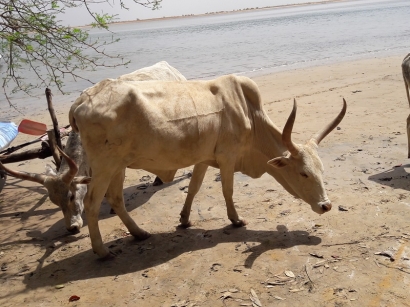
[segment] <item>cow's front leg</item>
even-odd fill
[[[222,187],[224,197],[226,202],[227,212],[228,217],[231,221],[234,226],[241,227],[246,225],[246,221],[241,217],[238,214],[235,208],[233,200],[233,193],[234,171],[234,165],[229,164],[225,163],[220,163],[218,160],[218,164],[220,165],[220,171]]]
[[[408,158],[410,158],[410,114],[407,119],[407,130],[408,146]]]
[[[106,180],[105,176],[98,178],[98,176],[93,176],[90,183],[88,187],[87,193],[84,199],[84,205],[89,231],[90,238],[93,251],[100,257],[102,258],[106,257],[110,255],[109,249],[104,246],[98,224],[98,218],[101,204],[108,185],[109,180]]]
[[[147,239],[150,235],[149,233],[140,228],[130,216],[126,209],[124,204],[123,191],[123,184],[125,177],[125,169],[119,172],[113,176],[107,191],[107,195],[106,196],[107,200],[118,216],[127,228],[131,235],[140,240]]]
[[[191,179],[189,185],[188,189],[188,193],[182,210],[180,214],[180,222],[182,227],[188,227],[193,226],[189,220],[192,205],[194,197],[198,192],[202,184],[205,174],[207,170],[208,166],[204,164],[198,164],[194,166],[194,167]]]

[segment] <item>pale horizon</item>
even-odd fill
[[[210,0],[206,1],[196,0],[175,0],[171,2],[170,0],[163,0],[160,9],[154,11],[134,3],[129,3],[129,10],[121,9],[119,3],[110,4],[106,3],[96,4],[91,6],[95,12],[102,13],[107,13],[117,15],[114,22],[128,21],[149,19],[169,17],[175,17],[191,15],[197,15],[216,12],[241,10],[255,8],[261,8],[271,6],[276,6],[313,3],[322,2],[332,2],[335,0],[280,0],[276,1],[266,0],[256,0],[252,1],[252,6],[247,0],[227,0],[223,1],[217,0]],[[93,22],[92,18],[84,7],[73,9],[67,9],[65,14],[60,15],[61,20],[64,25],[73,26],[83,26],[88,25]]]

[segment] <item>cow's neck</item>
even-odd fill
[[[75,161],[78,167],[78,171],[76,175],[79,176],[88,176],[90,175],[89,168],[87,161],[85,157],[85,152],[84,154],[78,157]],[[68,164],[65,159],[64,157],[61,162],[60,169],[59,167],[58,173],[61,174],[68,172],[70,168]]]
[[[266,157],[266,162],[271,159],[281,156],[287,151],[286,147],[282,144],[282,134],[276,126],[265,113],[260,116],[255,117],[254,123],[255,127],[254,144],[254,148],[259,151],[262,155]]]
[[[287,149],[282,142],[282,134],[273,122],[269,118],[265,113],[254,121],[255,126],[254,144],[250,161],[255,161],[251,164],[258,170],[259,174],[256,176],[256,171],[249,176],[254,177],[260,177],[263,173],[267,173],[272,176],[291,194],[297,197],[297,196],[278,170],[267,163],[271,159],[278,157],[283,156],[288,154]]]
[[[278,128],[276,127],[263,111],[250,112],[252,115],[252,125],[253,131],[252,144],[237,163],[235,170],[243,173],[253,178],[260,178],[265,173],[270,171],[271,167],[266,163],[271,159],[281,156],[286,152],[286,148],[282,145],[282,135]]]
[[[82,146],[80,137],[79,133],[71,132],[67,141],[66,146],[64,151],[77,165],[78,169],[77,176],[85,176],[83,175],[89,176],[89,167],[86,159],[86,155]],[[69,165],[63,157],[58,173],[61,174],[65,173],[69,171]]]

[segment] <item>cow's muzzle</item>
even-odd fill
[[[332,206],[332,204],[330,203],[326,204],[322,204],[321,207],[324,212],[327,212],[331,210]]]
[[[81,216],[73,216],[71,219],[71,221],[70,226],[66,226],[67,230],[72,233],[76,233],[80,232],[81,227],[83,226],[83,222]]]
[[[81,228],[81,226],[77,224],[74,224],[69,227],[67,227],[67,230],[72,233],[79,233]]]
[[[80,226],[76,225],[72,226],[69,228],[66,229],[71,233],[76,234],[74,233],[79,233],[80,231]]]

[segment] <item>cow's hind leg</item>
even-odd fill
[[[127,228],[131,235],[138,239],[142,240],[147,239],[150,235],[149,233],[141,229],[130,216],[127,211],[124,204],[123,189],[123,184],[125,176],[125,168],[112,177],[112,179],[108,188],[106,197],[108,201],[112,208]]]
[[[234,171],[234,165],[230,163],[220,163],[218,160],[218,164],[220,165],[220,171],[222,186],[223,194],[226,202],[227,212],[228,217],[231,221],[234,226],[240,227],[246,225],[246,221],[241,217],[238,214],[234,205],[233,198],[233,193]]]
[[[188,193],[182,210],[180,214],[180,222],[182,227],[189,227],[192,225],[189,219],[192,205],[194,197],[198,192],[202,184],[205,174],[207,170],[208,166],[204,164],[198,164],[194,166],[194,167],[191,179],[189,185],[188,189]]]

